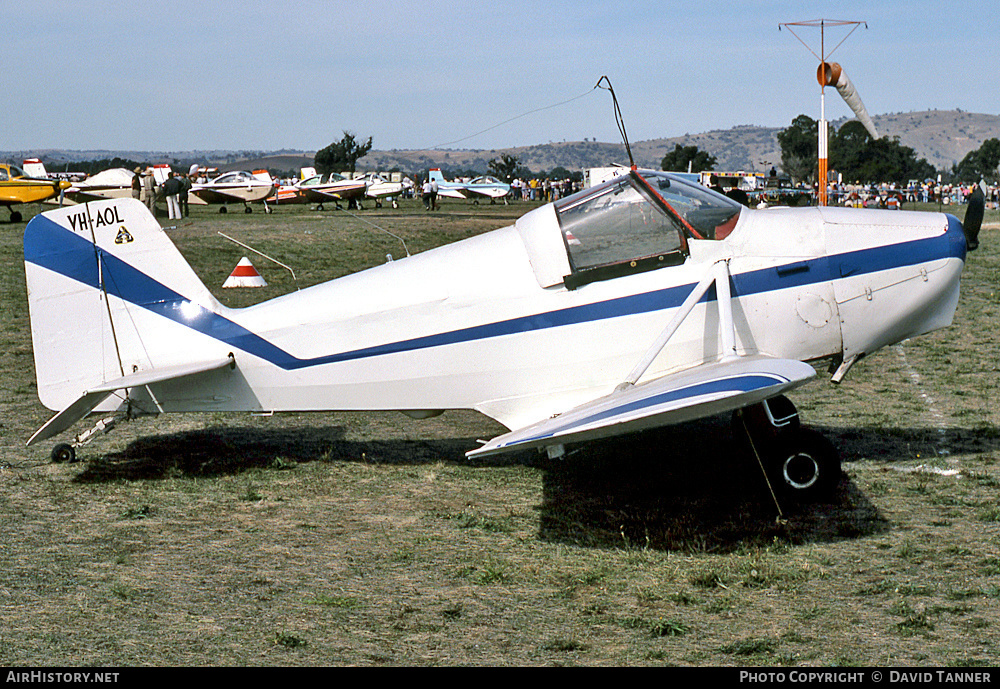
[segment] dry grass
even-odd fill
[[[498,462],[469,463],[463,452],[501,429],[477,414],[454,412],[420,423],[397,414],[169,416],[125,425],[80,451],[86,464],[50,465],[46,448],[24,448],[24,439],[49,416],[35,398],[18,224],[0,228],[3,390],[0,396],[0,665],[206,666],[211,665],[996,665],[1000,659],[1000,534],[997,341],[998,243],[989,229],[982,249],[970,259],[955,327],[880,353],[859,364],[840,388],[816,382],[795,397],[804,418],[834,438],[844,455],[846,476],[833,502],[794,513],[781,524],[754,467],[734,452],[727,422],[719,419],[589,446],[556,464],[529,453]],[[270,216],[218,215],[204,208],[172,235],[214,290],[245,252],[214,235],[220,229],[292,265],[302,285],[375,263],[399,251],[397,242],[344,214],[285,208]],[[454,201],[433,217],[415,206],[359,214],[404,237],[412,252],[508,223],[526,207],[472,207]],[[255,260],[271,284],[263,293],[215,291],[232,304],[293,289],[288,273]],[[951,476],[916,469],[955,469]]]

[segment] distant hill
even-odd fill
[[[505,153],[516,156],[521,164],[534,171],[547,171],[558,166],[573,170],[628,162],[624,146],[615,142],[580,141],[541,144],[508,149],[447,149],[372,151],[358,162],[358,170],[400,170],[410,173],[417,173],[438,166],[448,171],[486,171],[489,161]],[[979,148],[987,138],[1000,138],[1000,115],[966,113],[960,110],[881,114],[872,118],[882,136],[895,137],[938,170],[949,170],[969,152]],[[767,170],[773,165],[780,169],[780,149],[776,134],[784,128],[744,125],[722,130],[636,142],[631,145],[636,163],[643,167],[659,168],[661,159],[677,145],[694,145],[718,158],[717,170]],[[284,150],[275,152],[214,150],[175,152],[131,151],[18,151],[0,152],[0,159],[18,162],[26,157],[41,157],[52,171],[75,161],[120,157],[138,161],[166,162],[183,169],[193,163],[208,164],[225,170],[266,168],[281,170],[295,170],[312,164],[313,151]],[[842,119],[831,124],[837,128],[848,120]]]
[[[533,170],[549,170],[559,165],[571,170],[618,163],[627,164],[628,160],[623,143],[563,142],[500,150],[429,150],[373,151],[359,162],[359,166],[371,169],[421,170],[430,167],[485,170],[489,161],[504,153],[516,156],[522,164]],[[987,138],[1000,138],[1000,116],[970,113],[957,110],[887,114],[873,118],[880,135],[899,138],[900,144],[913,148],[918,158],[923,158],[938,170],[949,170],[969,152],[979,148]],[[683,146],[694,145],[717,158],[717,170],[767,170],[773,165],[780,169],[781,151],[776,135],[785,127],[766,127],[746,125],[728,129],[631,143],[633,155],[638,166],[659,168],[661,159],[678,144]],[[832,123],[837,129],[848,120],[843,119]]]

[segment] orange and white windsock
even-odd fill
[[[246,287],[260,287],[267,286],[266,282],[247,257],[243,257],[230,275],[222,285],[223,288]]]
[[[821,86],[834,86],[862,124],[874,139],[879,138],[876,128],[856,90],[843,69],[838,63],[832,63],[822,62],[817,69],[817,79]]]

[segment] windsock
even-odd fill
[[[879,138],[876,128],[856,90],[839,63],[833,63],[821,62],[817,70],[817,79],[821,86],[834,86],[862,124],[874,139]]]
[[[222,285],[223,288],[246,287],[260,287],[267,286],[266,282],[258,272],[247,257],[243,257],[230,275]]]

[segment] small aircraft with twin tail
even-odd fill
[[[55,415],[30,438],[29,445],[57,436],[93,412],[103,415],[94,427],[52,450],[55,460],[75,459],[75,447],[118,419],[165,412],[397,410],[421,419],[452,409],[475,409],[511,430],[467,452],[472,458],[534,448],[559,458],[574,444],[730,412],[747,431],[777,492],[801,500],[826,496],[841,478],[838,452],[824,437],[802,425],[786,394],[815,378],[821,361],[839,382],[855,362],[883,347],[951,324],[967,251],[976,246],[979,225],[971,207],[964,227],[956,217],[939,213],[821,207],[752,209],[679,176],[634,168],[627,173],[528,212],[509,226],[242,308],[226,308],[200,281],[151,214],[132,198],[101,201],[45,212],[30,221],[23,236],[29,304],[39,398]]]

